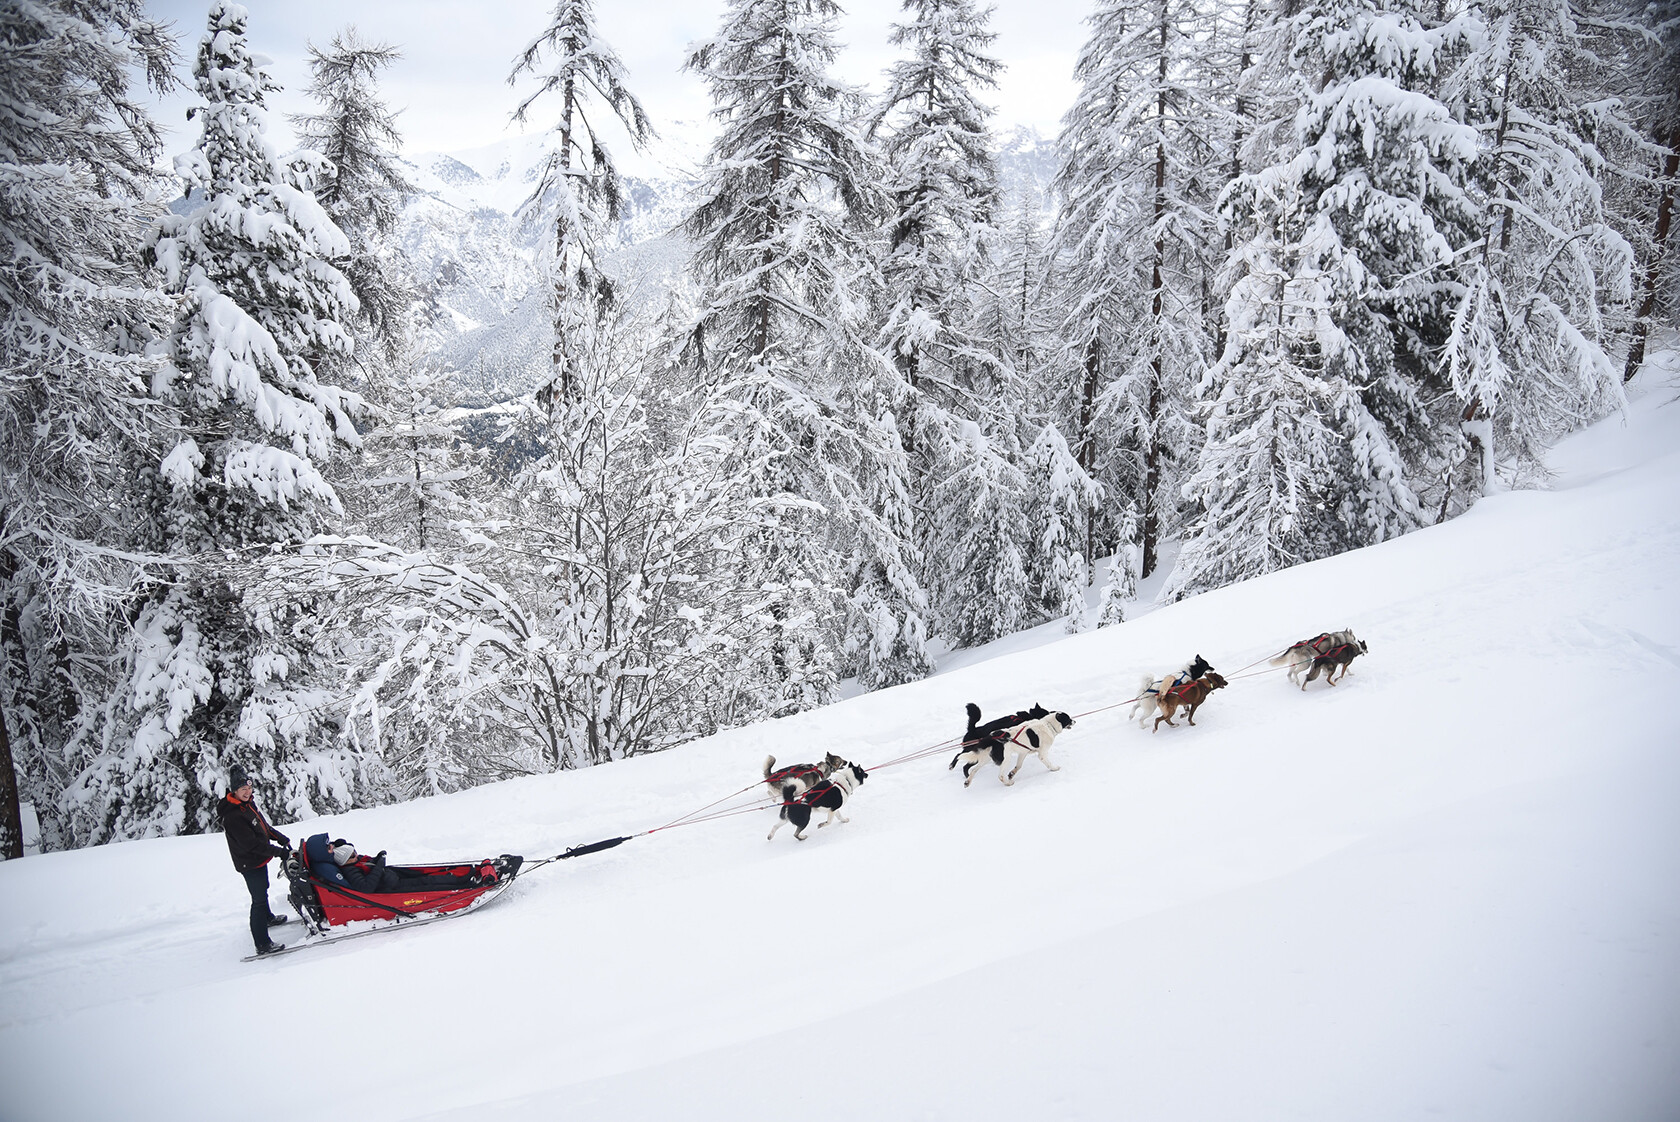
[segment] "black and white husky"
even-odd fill
[[[1214,668],[1198,653],[1194,659],[1173,671],[1159,677],[1146,674],[1139,680],[1136,699],[1128,716],[1139,718],[1140,729],[1148,727],[1149,719],[1157,713],[1157,700],[1161,690],[1185,684],[1200,677]]]
[[[815,809],[825,809],[828,813],[827,818],[819,824],[819,828],[831,823],[838,817],[841,822],[850,822],[840,811],[859,785],[868,777],[866,771],[858,765],[847,763],[828,778],[782,804],[777,822],[767,836],[769,841],[786,822],[792,822],[796,829],[795,836],[797,840],[805,840],[803,832],[809,823]]]
[[[962,762],[965,788],[970,785],[979,766],[988,759],[1000,768],[1000,782],[1011,786],[1027,755],[1036,755],[1050,771],[1061,770],[1049,760],[1048,750],[1058,734],[1075,723],[1073,718],[1064,712],[1051,713],[1036,705],[1029,711],[1012,715],[1013,723],[994,729],[999,722],[994,721],[985,726],[975,726],[980,711],[971,702],[969,706],[970,730],[968,741],[948,766],[948,771]],[[1009,755],[1017,758],[1014,767],[1006,773],[1002,770]]]

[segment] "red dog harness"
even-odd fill
[[[780,785],[796,780],[805,782],[809,786],[813,786],[823,781],[826,777],[818,766],[808,765],[795,765],[775,771],[766,777],[766,782]]]

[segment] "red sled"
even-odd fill
[[[436,887],[388,893],[363,893],[317,878],[310,870],[306,854],[300,849],[286,860],[290,902],[312,934],[321,934],[331,927],[370,920],[405,923],[442,917],[469,908],[486,896],[498,893],[515,878],[524,859],[520,856],[504,854],[498,857],[450,864],[391,866],[397,873],[459,879],[459,887]]]

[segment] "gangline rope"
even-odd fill
[[[690,826],[770,809],[780,804],[781,800],[773,795],[761,795],[749,804],[733,807],[724,805],[762,785],[762,780],[750,784],[667,823],[633,834],[572,847],[556,855],[527,863],[521,872],[527,872],[556,861],[613,848],[627,841],[683,826]],[[967,741],[958,736],[876,764],[866,769],[871,772],[920,760],[954,750],[961,750],[987,740]],[[1228,683],[1288,669],[1288,664],[1254,669],[1277,655],[1265,655],[1228,675],[1222,675]],[[1155,690],[1149,690],[1129,698],[1071,715],[1075,720],[1089,717],[1140,701]],[[1334,647],[1314,657],[1324,657],[1338,652],[1342,647]]]

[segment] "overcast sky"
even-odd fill
[[[386,72],[381,86],[387,105],[399,109],[406,154],[479,147],[517,133],[507,123],[520,98],[533,87],[528,79],[511,88],[506,81],[514,58],[544,27],[554,0],[250,0],[249,36],[253,50],[272,59],[271,71],[285,91],[271,102],[272,130],[284,147],[292,133],[284,116],[311,108],[305,96],[308,43],[324,47],[347,25],[354,25],[364,39],[400,46],[406,56]],[[723,0],[596,0],[597,29],[628,67],[630,86],[658,124],[703,120],[710,106],[708,90],[696,76],[682,70],[690,44],[716,33],[724,7]],[[991,27],[997,34],[992,53],[1008,66],[990,99],[998,108],[997,127],[1027,124],[1052,137],[1073,95],[1072,70],[1094,0],[998,0]],[[904,17],[898,0],[849,0],[840,28],[841,55],[835,69],[842,79],[879,90],[882,71],[898,54],[888,42],[889,26]],[[209,0],[149,0],[149,12],[176,25],[186,80],[205,26]],[[158,117],[174,136],[171,152],[182,151],[195,140],[183,117],[197,96],[187,92],[159,106]]]

